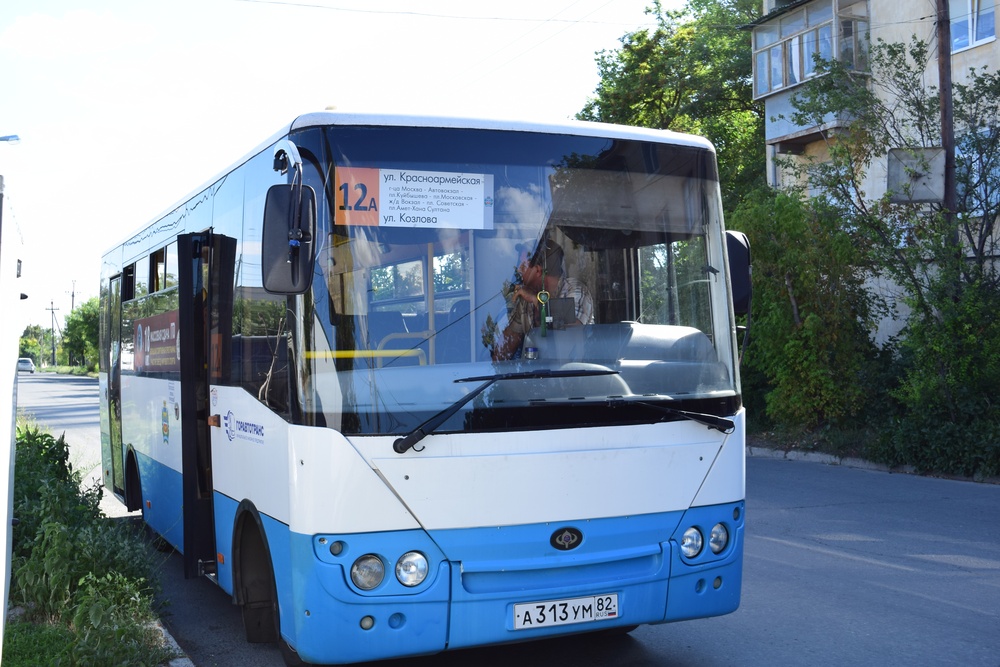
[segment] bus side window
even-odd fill
[[[133,275],[134,283],[134,289],[133,298],[140,298],[149,294],[149,256],[143,256],[135,262]]]
[[[121,297],[120,296],[122,302],[130,301],[135,298],[135,265],[130,265],[124,268],[123,275]]]
[[[149,264],[150,271],[149,280],[149,291],[152,293],[165,288],[164,275],[166,263],[165,259],[166,257],[165,249],[161,248],[151,254]]]

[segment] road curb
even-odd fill
[[[977,483],[1000,485],[1000,477],[966,477],[955,475],[920,473],[914,466],[890,466],[854,457],[840,457],[827,453],[796,450],[784,450],[766,447],[747,445],[746,452],[748,457],[776,459],[780,460],[812,462],[835,466],[839,466],[893,474],[906,474],[944,479]]]
[[[160,620],[156,620],[152,625],[162,636],[165,643],[179,656],[166,663],[167,667],[195,667],[194,663],[187,657],[185,653]]]

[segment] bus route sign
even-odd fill
[[[493,175],[485,174],[346,167],[336,169],[337,192],[336,225],[344,225],[425,228],[491,229],[493,225]]]

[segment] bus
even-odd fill
[[[213,181],[105,253],[102,264],[100,389],[104,485],[183,558],[185,577],[208,577],[240,607],[248,642],[277,642],[287,663],[343,664],[595,631],[627,632],[637,626],[730,614],[740,603],[745,515],[745,420],[738,369],[737,314],[746,310],[750,248],[741,234],[724,230],[715,149],[703,138],[669,132],[573,121],[552,124],[321,112],[300,116]],[[511,354],[497,354],[516,319],[522,326]],[[588,300],[585,322],[578,315],[581,296]]]

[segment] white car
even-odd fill
[[[20,372],[25,371],[33,374],[35,371],[35,364],[31,358],[19,358],[17,364],[17,371]]]

